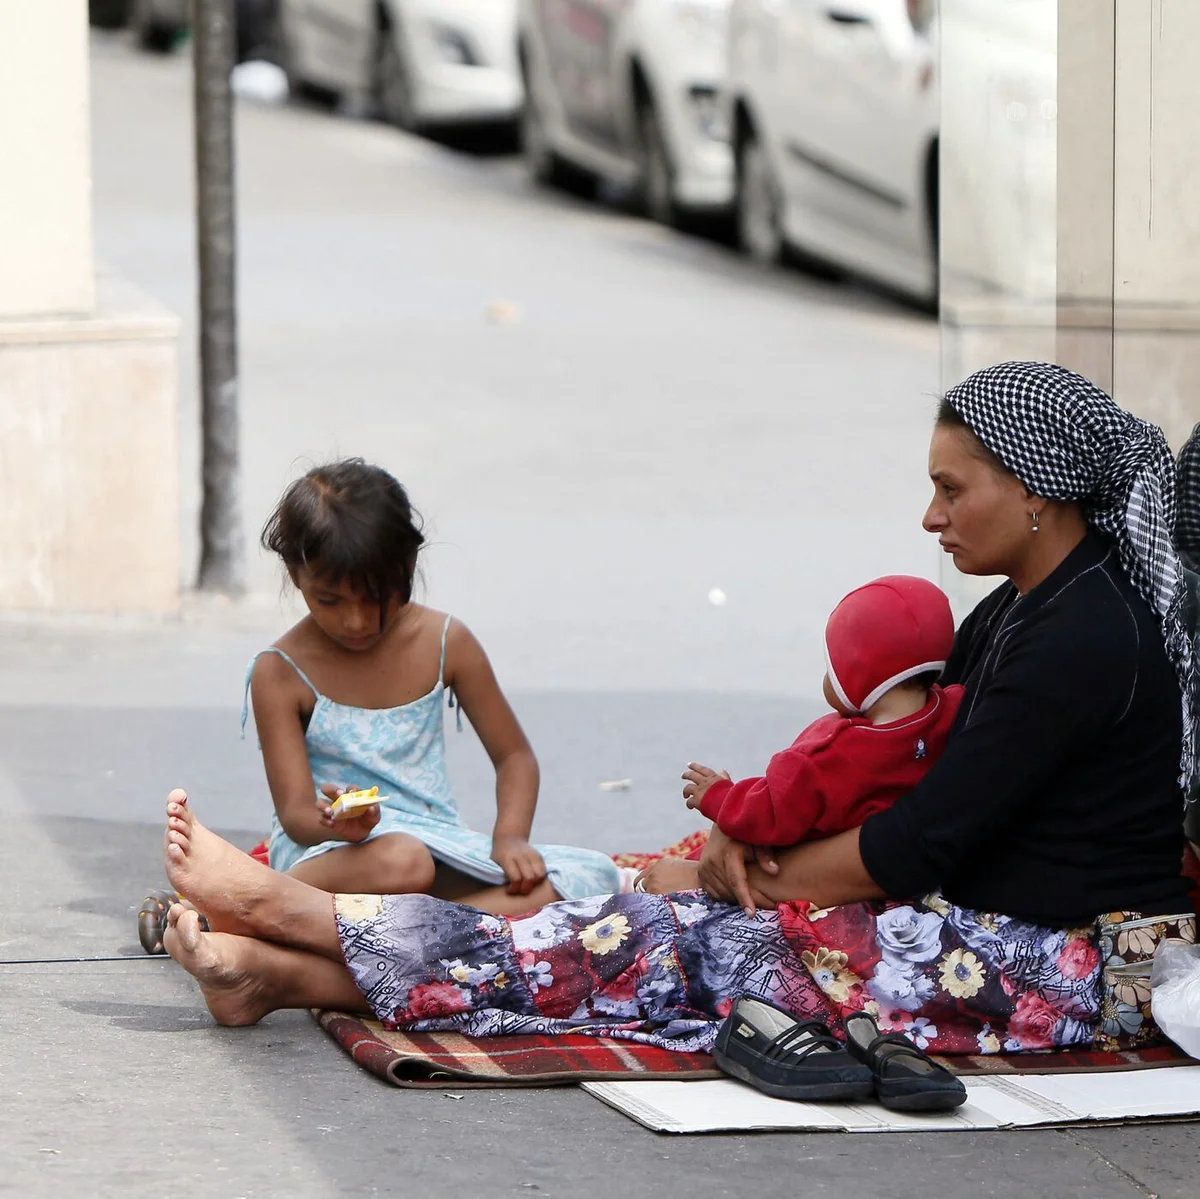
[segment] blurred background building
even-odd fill
[[[1162,425],[1177,448],[1200,414],[1200,144],[1192,129],[1200,104],[1200,3],[1190,0],[759,0],[228,0],[239,30],[242,88],[264,95],[326,96],[352,116],[375,115],[405,131],[447,139],[468,127],[520,145],[536,183],[643,212],[655,221],[730,243],[764,264],[796,263],[816,277],[866,281],[897,306],[940,313],[942,388],[984,364],[1012,357],[1053,359],[1085,372],[1130,409]],[[128,28],[140,50],[187,57],[186,0],[0,0],[0,476],[0,609],[174,612],[194,570],[179,498],[193,485],[179,465],[178,322],[167,310],[93,261],[90,198],[88,24]],[[961,607],[987,583],[943,578]]]
[[[1191,200],[1200,185],[1200,145],[1193,126],[1200,107],[1200,5],[1180,0],[946,0],[941,4],[941,283],[942,383],[947,387],[977,368],[1007,358],[1049,359],[1092,378],[1126,408],[1161,426],[1176,451],[1200,417],[1200,207]],[[984,581],[958,585],[966,596],[977,594]]]
[[[178,489],[178,319],[129,283],[95,267],[92,242],[88,25],[86,0],[49,0],[35,4],[0,0],[0,561],[0,609],[169,614],[178,611],[181,577]]]

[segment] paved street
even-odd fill
[[[202,816],[246,847],[266,828],[270,807],[253,736],[237,738],[243,667],[295,614],[275,566],[252,547],[281,487],[310,460],[359,453],[390,467],[427,518],[426,598],[467,621],[487,646],[544,763],[538,839],[579,841],[606,850],[654,848],[697,826],[678,796],[677,773],[689,757],[748,774],[819,712],[822,625],[835,599],[858,582],[894,570],[937,576],[936,544],[921,531],[925,450],[937,384],[937,324],[871,291],[753,267],[723,245],[662,230],[618,210],[534,190],[517,159],[461,153],[309,106],[242,107],[239,119],[244,500],[252,595],[237,606],[190,599],[184,620],[164,625],[93,620],[0,626],[0,871],[10,898],[0,909],[0,959],[137,953],[133,915],[143,891],[159,882],[159,814],[169,786],[187,786]],[[167,960],[0,967],[0,1194],[204,1197],[392,1195],[717,1196],[1195,1196],[1200,1165],[1194,1125],[977,1135],[656,1137],[574,1089],[470,1092],[461,1098],[390,1090],[353,1066],[304,1013],[277,1014],[252,1030],[214,1029],[189,979]],[[199,499],[188,61],[135,55],[122,37],[95,36],[92,59],[97,257],[184,316],[182,444],[184,560],[194,563]],[[471,733],[449,736],[452,772],[466,819],[487,828],[491,809],[488,763]],[[603,792],[598,783],[624,777],[631,791]]]

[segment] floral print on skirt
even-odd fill
[[[337,928],[348,968],[378,1018],[388,1027],[485,1035],[574,1032],[642,1041],[680,1050],[709,1050],[733,1000],[745,992],[771,1001],[800,1017],[821,1019],[835,1026],[855,1010],[872,1012],[883,1030],[902,1032],[924,1049],[947,1054],[1008,1053],[1092,1044],[1101,1021],[1101,957],[1096,926],[1058,931],[1008,917],[958,908],[935,893],[916,903],[870,902],[818,910],[807,904],[786,904],[750,919],[736,906],[716,902],[699,891],[666,896],[635,893],[553,903],[525,917],[506,919],[426,896],[336,896]]]
[[[1165,939],[1194,944],[1196,937],[1196,920],[1193,913],[1148,917],[1136,912],[1114,912],[1097,920],[1098,944],[1102,962],[1100,1020],[1096,1036],[1096,1048],[1111,1051],[1138,1048],[1159,1041],[1163,1036],[1152,1018],[1150,974],[1156,949]]]

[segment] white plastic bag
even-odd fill
[[[1162,1032],[1193,1058],[1200,1058],[1200,945],[1167,940],[1160,943],[1155,954],[1151,976],[1151,1006],[1154,1019]]]

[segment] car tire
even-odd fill
[[[939,155],[939,144],[935,141],[932,146],[926,162],[926,206],[930,252],[930,280],[928,305],[933,312],[937,313],[941,288],[940,200]]]
[[[544,119],[534,86],[527,70],[523,69],[524,97],[520,117],[519,132],[523,157],[532,180],[542,186],[551,187],[585,198],[594,198],[597,178],[585,170],[565,161],[551,146],[546,132]]]
[[[129,20],[130,0],[89,0],[88,8],[89,24],[97,28],[108,29],[121,29],[126,27]]]
[[[637,123],[639,166],[639,193],[643,207],[650,218],[668,227],[674,227],[678,223],[679,213],[674,194],[675,181],[674,170],[659,120],[652,101],[647,97],[637,108]]]
[[[154,53],[165,54],[170,52],[175,46],[184,29],[183,25],[156,17],[148,0],[132,0],[130,20],[138,46],[143,50]]]
[[[377,27],[372,55],[372,72],[371,95],[373,107],[378,117],[386,123],[406,131],[415,131],[419,124],[413,92],[410,72],[400,46],[400,30],[394,25],[381,25]]]
[[[787,250],[782,221],[782,194],[765,149],[753,128],[745,130],[737,150],[735,210],[738,243],[746,254],[756,261],[766,264],[780,263],[786,256]]]
[[[296,65],[297,61],[288,32],[287,23],[283,14],[285,0],[264,0],[254,34],[254,39],[258,44],[252,47],[253,54],[275,64],[282,70],[287,81],[289,98],[304,97],[311,90]]]

